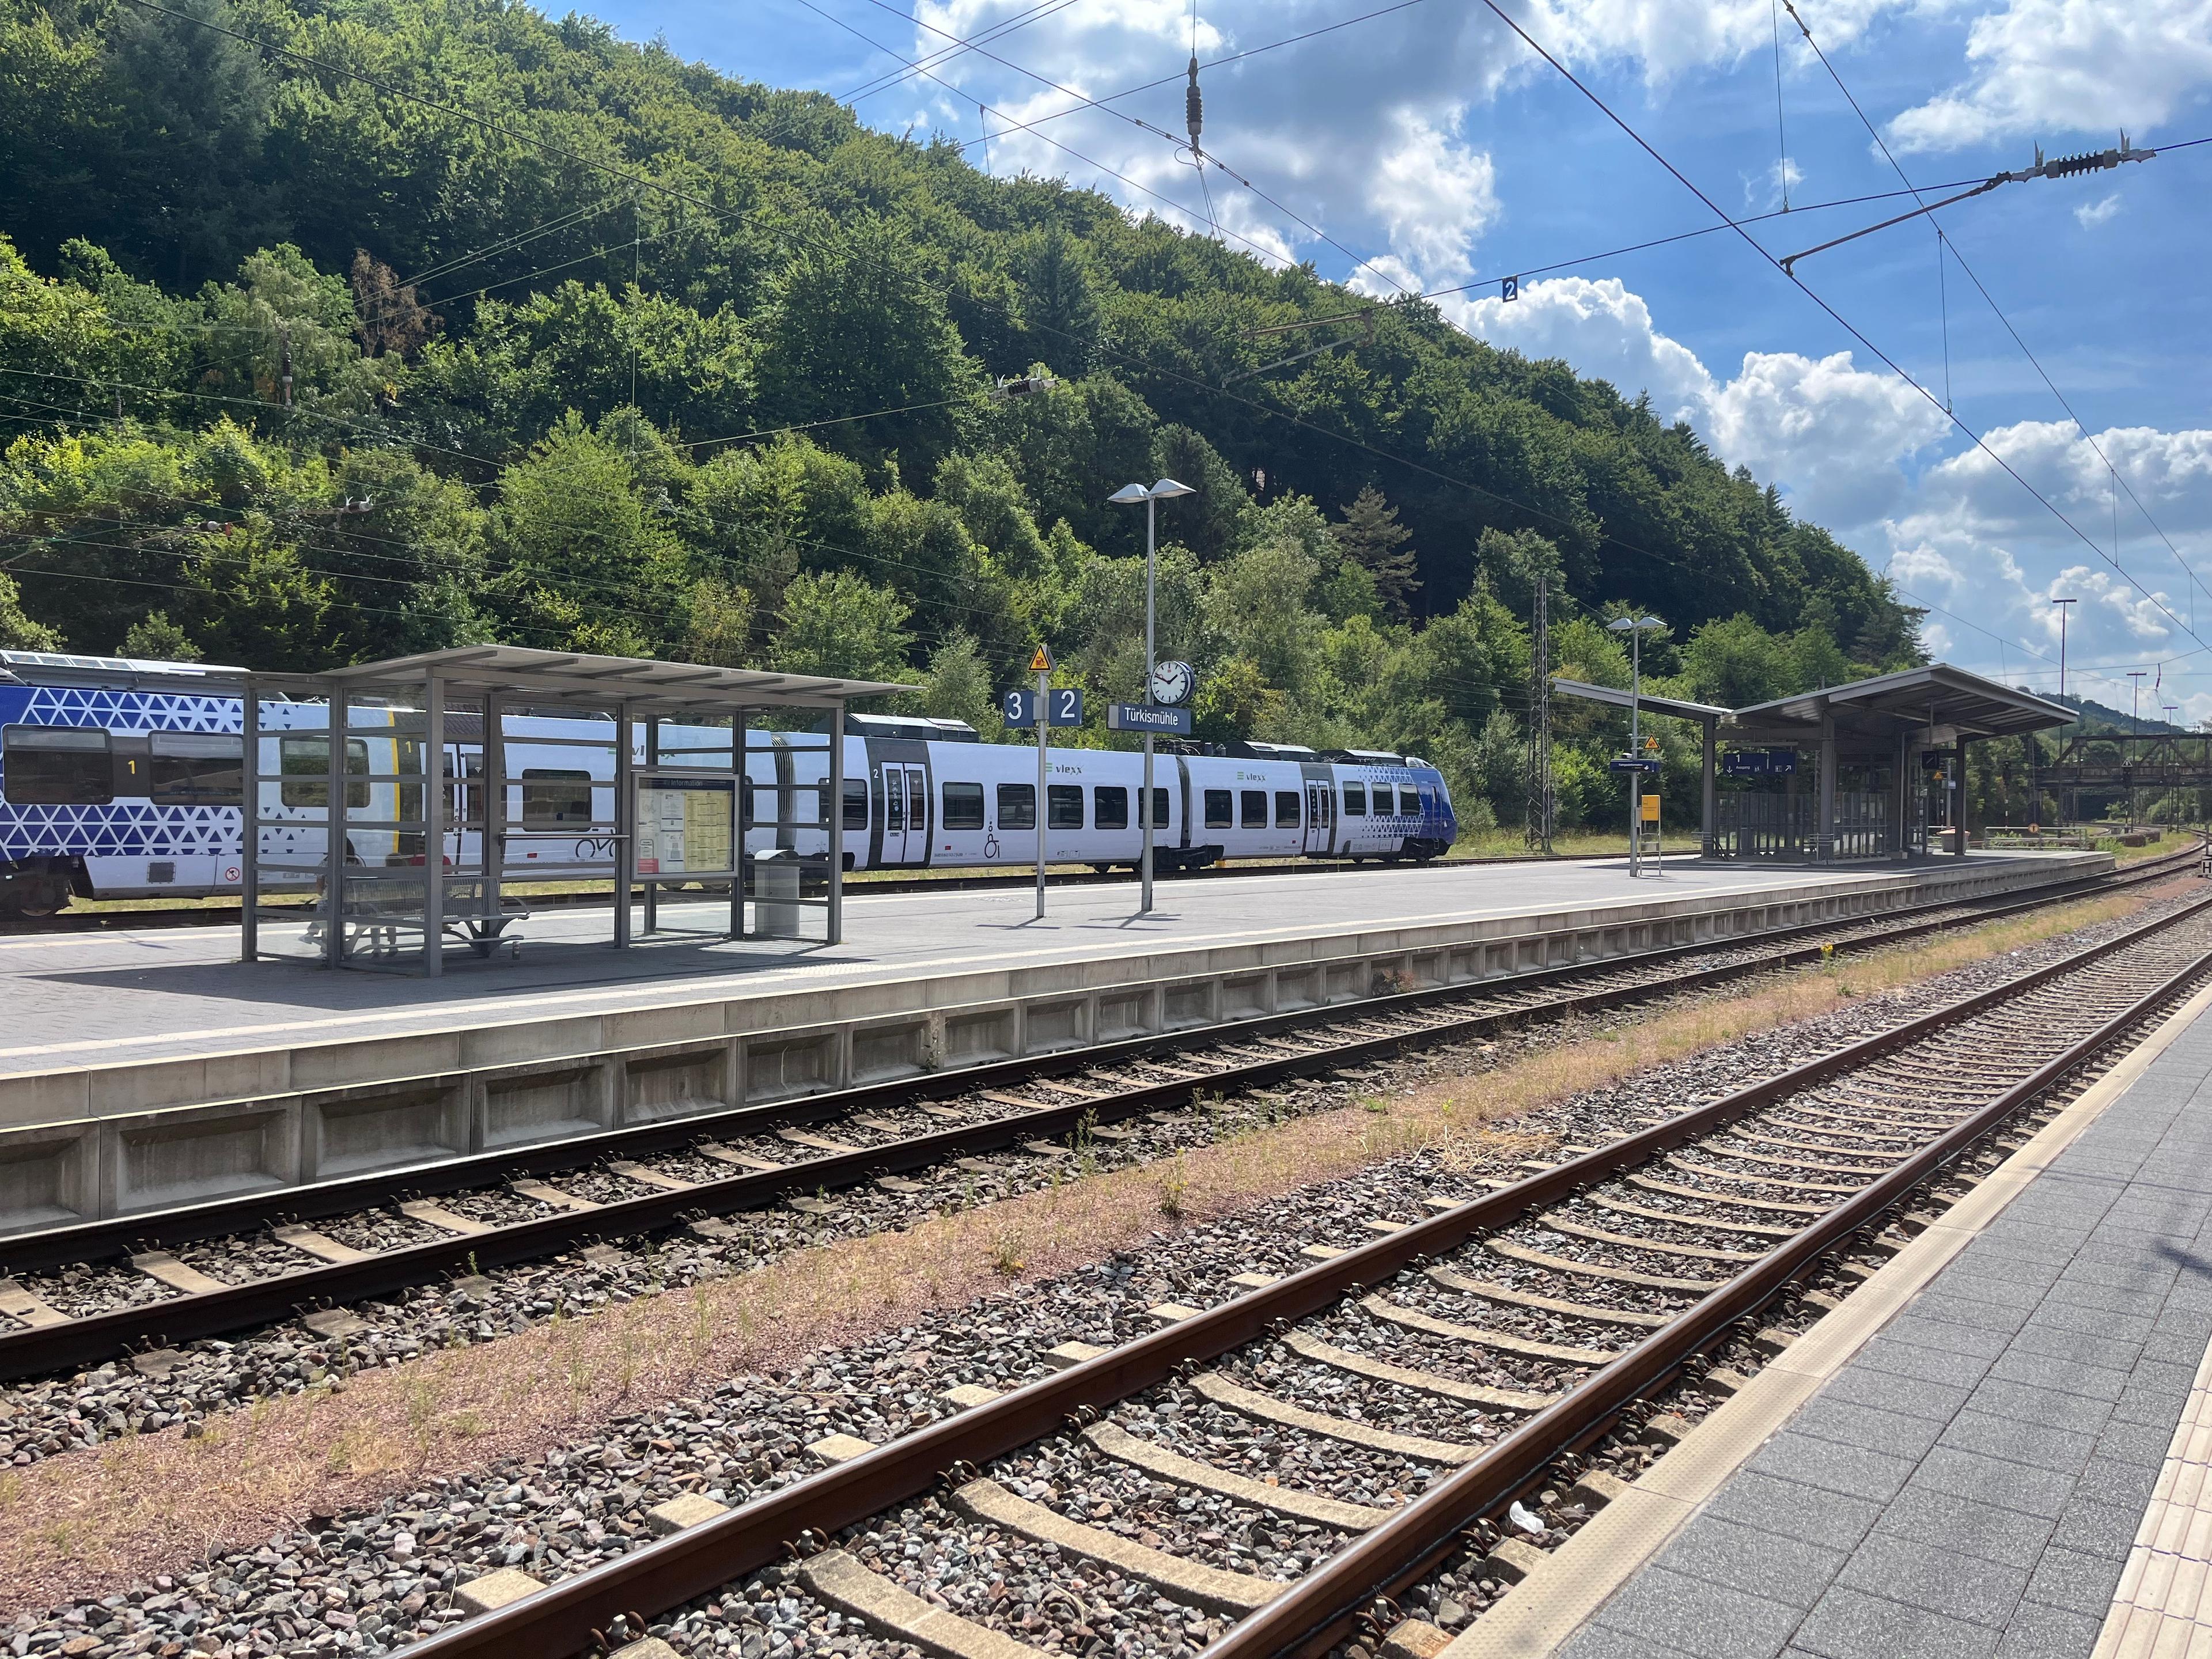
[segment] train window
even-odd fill
[[[1274,798],[1275,808],[1274,821],[1277,827],[1296,828],[1301,824],[1301,796],[1297,791],[1276,792]]]
[[[1152,792],[1152,822],[1154,828],[1160,829],[1169,827],[1171,817],[1170,792],[1167,788],[1155,786]],[[1141,805],[1141,789],[1139,798]]]
[[[1401,814],[1407,816],[1420,816],[1422,810],[1420,798],[1417,791],[1411,788],[1401,787],[1399,792]]]
[[[327,737],[287,737],[280,738],[280,799],[283,805],[327,809],[330,801],[327,778],[330,757]],[[345,771],[349,777],[345,805],[348,811],[366,808],[369,803],[368,742],[362,739],[348,738],[345,744]]]
[[[1241,827],[1247,829],[1265,829],[1267,824],[1267,803],[1266,792],[1258,790],[1244,790],[1240,794]]]
[[[236,735],[181,732],[155,732],[150,735],[150,797],[155,804],[240,805],[243,799],[243,741]]]
[[[1204,792],[1203,802],[1205,827],[1211,829],[1225,829],[1233,827],[1233,792],[1224,789],[1208,789]]]
[[[104,729],[9,726],[0,735],[0,756],[4,756],[4,789],[8,799],[18,804],[105,805],[112,801],[113,780],[108,734]]]
[[[525,829],[590,824],[593,820],[592,776],[587,770],[526,769],[522,774],[522,819]]]
[[[997,786],[998,828],[1007,830],[1034,830],[1036,826],[1036,786],[1026,783],[1001,783]]]
[[[1048,793],[1048,827],[1054,829],[1079,829],[1084,827],[1082,787],[1076,785],[1049,785]]]
[[[740,822],[741,830],[751,830],[755,822],[755,787],[750,776],[740,776],[738,780]],[[848,781],[848,790],[853,786]]]
[[[843,827],[848,830],[866,830],[868,823],[868,793],[866,782],[864,779],[848,778],[843,781]],[[747,787],[749,796],[751,787],[748,781]]]
[[[984,791],[981,782],[948,782],[943,783],[942,826],[946,831],[981,830],[984,824]]]
[[[1121,830],[1129,827],[1129,794],[1127,787],[1099,786],[1094,789],[1094,827],[1103,830]]]
[[[1367,803],[1365,785],[1348,782],[1343,786],[1343,812],[1345,817],[1363,817],[1366,815]]]

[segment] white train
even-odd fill
[[[48,915],[76,896],[204,896],[240,890],[243,775],[241,703],[218,686],[237,670],[127,659],[0,651],[0,908]],[[1019,866],[1036,860],[1040,817],[1049,862],[1134,866],[1140,854],[1141,755],[1073,747],[1051,750],[1041,813],[1033,747],[983,743],[962,722],[852,714],[844,753],[843,842],[848,869]],[[1437,769],[1414,757],[1250,744],[1233,752],[1164,752],[1155,757],[1156,867],[1170,872],[1239,858],[1433,859],[1457,834],[1450,794]],[[506,714],[504,866],[512,879],[613,873],[614,727],[607,717]],[[259,832],[264,888],[311,884],[326,836],[330,756],[324,706],[265,701],[261,710]],[[346,810],[370,828],[347,825],[347,860],[366,866],[423,862],[423,835],[384,825],[422,819],[423,733],[420,714],[355,708],[345,740]],[[741,802],[746,850],[827,850],[827,748],[820,734],[750,732]],[[485,805],[480,722],[450,714],[438,772],[448,793],[443,860],[454,870],[479,869]],[[641,793],[640,870],[678,874],[683,834],[655,834],[671,792]],[[662,761],[728,764],[728,729],[662,725],[656,736]]]

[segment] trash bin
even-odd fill
[[[800,938],[800,873],[798,853],[791,848],[765,850],[753,858],[756,935],[769,938]]]

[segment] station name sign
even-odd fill
[[[1115,702],[1108,706],[1108,729],[1182,736],[1190,735],[1194,730],[1194,716],[1190,708]]]

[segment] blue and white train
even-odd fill
[[[242,705],[221,683],[241,672],[208,665],[0,651],[0,908],[44,917],[81,898],[235,894],[241,887]],[[1251,744],[1224,752],[1164,753],[1155,757],[1156,867],[1170,872],[1239,858],[1434,859],[1451,846],[1458,827],[1444,778],[1425,761],[1396,754]],[[842,813],[848,869],[1022,866],[1036,858],[1039,815],[1035,749],[984,743],[963,722],[854,714],[848,718]],[[605,716],[505,714],[504,867],[510,878],[611,876],[614,793],[611,721]],[[258,774],[263,888],[309,885],[325,846],[330,780],[326,709],[318,702],[263,702]],[[423,836],[389,826],[422,819],[422,736],[419,715],[355,708],[346,734],[347,817],[347,860],[357,865],[421,864]],[[1068,747],[1050,751],[1042,816],[1047,860],[1105,867],[1135,864],[1140,851],[1141,756]],[[826,850],[827,753],[819,735],[749,732],[743,807],[747,850]],[[448,795],[443,860],[454,870],[479,869],[485,811],[480,722],[453,714],[440,769]],[[658,736],[663,756],[728,754],[728,732],[664,725]]]

